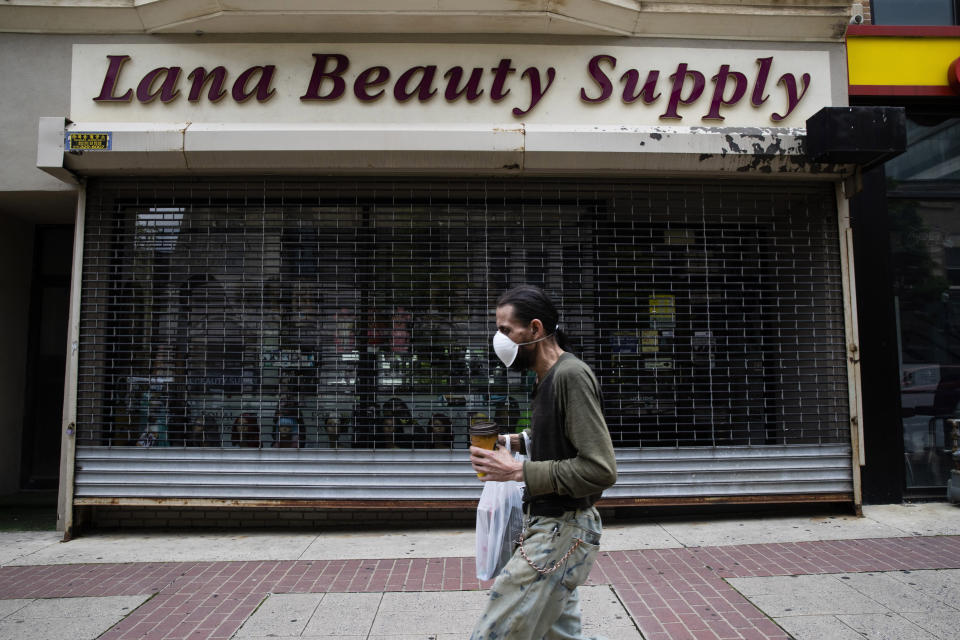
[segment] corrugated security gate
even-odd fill
[[[620,481],[604,495],[612,500],[851,493],[845,340],[838,234],[833,186],[786,183],[544,180],[467,181],[212,179],[93,181],[88,189],[82,299],[75,499],[81,504],[109,498],[192,498],[276,500],[472,499],[481,491],[466,457],[469,422],[494,418],[506,432],[527,427],[530,377],[504,370],[491,350],[496,297],[511,284],[534,283],[554,294],[577,354],[594,368],[602,382],[607,420],[618,454]]]

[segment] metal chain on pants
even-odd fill
[[[537,566],[527,555],[524,548],[525,534],[525,527],[521,532],[519,539],[519,550],[521,555],[530,567],[542,575],[548,575],[554,572],[561,567],[573,552],[583,541],[581,538],[575,538],[573,544],[563,557],[552,566],[543,568]]]

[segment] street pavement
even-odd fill
[[[0,532],[0,640],[165,640],[169,639],[308,640],[450,640],[467,638],[483,606],[489,584],[475,579],[473,530],[465,527],[316,532],[94,532],[64,544],[56,532]],[[581,594],[585,635],[601,635],[612,640],[746,640],[951,639],[960,637],[960,507],[943,503],[865,506],[863,518],[832,514],[740,516],[705,515],[607,522],[598,560]]]

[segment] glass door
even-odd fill
[[[895,297],[899,339],[900,381],[907,489],[916,490],[945,487],[952,467],[951,453],[956,447],[957,428],[960,423],[960,119],[912,114],[908,120],[908,151],[886,165]]]

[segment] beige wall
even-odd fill
[[[5,89],[0,95],[0,129],[5,133],[0,138],[0,156],[5,160],[0,165],[0,192],[25,192],[51,190],[73,190],[36,167],[37,133],[40,116],[66,116],[69,105],[71,45],[75,38],[6,34],[0,34],[0,75],[3,79]]]
[[[29,316],[30,293],[35,225],[45,223],[68,223],[73,221],[75,206],[75,187],[65,184],[36,168],[38,119],[42,116],[65,116],[68,112],[71,47],[76,38],[9,34],[0,34],[0,76],[4,81],[5,90],[0,93],[0,155],[4,160],[0,165],[0,496],[19,490]]]
[[[33,245],[33,225],[10,215],[0,215],[0,496],[18,491],[19,485],[21,436],[23,418],[28,325]]]

